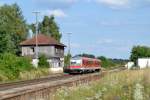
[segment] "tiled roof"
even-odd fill
[[[37,37],[37,44],[42,46],[43,45],[55,45],[64,46],[65,48],[65,45],[59,42],[55,39],[49,36],[44,35],[42,34],[38,34]],[[32,37],[34,38],[28,39],[20,43],[21,46],[29,46],[36,45],[36,36]]]

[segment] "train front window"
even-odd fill
[[[78,66],[82,64],[75,62],[71,62],[72,67],[73,66]]]

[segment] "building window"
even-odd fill
[[[55,51],[57,55],[58,53],[58,49],[56,47]]]
[[[61,50],[57,48],[56,47],[55,52],[56,54],[60,54],[61,52]]]
[[[34,47],[31,47],[32,52],[36,52],[35,51]]]

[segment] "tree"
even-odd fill
[[[60,41],[62,35],[61,34],[59,31],[59,27],[58,27],[56,22],[55,21],[55,17],[54,16],[48,17],[49,16],[44,16],[44,18],[42,22],[40,23],[39,24],[39,30],[40,32],[49,36],[51,36],[55,38],[56,40]],[[33,24],[32,27],[33,29]]]
[[[32,30],[35,35],[36,29],[35,24],[31,24],[27,26],[29,27],[28,28]]]
[[[131,53],[130,60],[135,62],[136,64],[137,59],[140,58],[146,57],[150,57],[150,47],[142,46],[134,46],[132,49]]]
[[[14,48],[15,50],[15,45],[14,45],[12,40],[11,35],[10,35],[5,32],[0,32],[0,41],[1,39],[0,44],[0,53],[10,52],[11,53],[15,53]]]
[[[1,48],[0,53],[7,52],[9,52],[19,54],[20,50],[19,49],[19,43],[26,38],[27,29],[25,21],[20,8],[17,4],[13,4],[11,5],[4,5],[0,7],[0,33],[1,37],[0,35],[1,40],[0,44]]]
[[[96,57],[92,54],[88,54],[85,53],[76,55],[77,56],[86,57],[90,58],[94,58]]]

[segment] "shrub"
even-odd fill
[[[5,54],[0,54],[0,72],[2,72],[4,73],[0,73],[2,77],[3,76],[7,77],[9,80],[14,80],[18,78],[20,73],[21,72],[26,70],[28,71],[32,69],[33,69],[32,65],[30,61],[30,59],[23,57],[18,57],[15,55],[8,53],[3,53]]]
[[[40,55],[38,65],[39,67],[48,68],[49,68],[49,62],[48,64],[47,59],[45,55]]]

